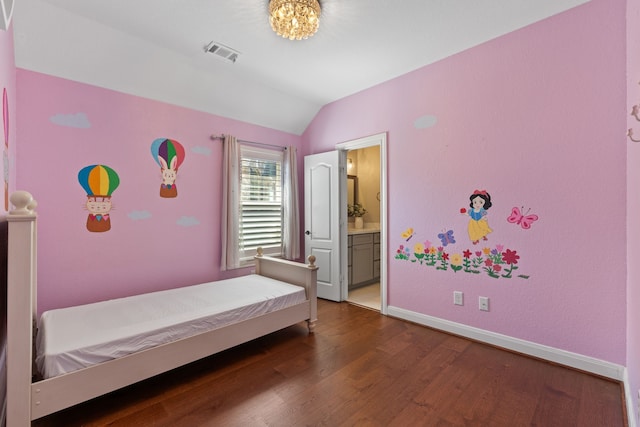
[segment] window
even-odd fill
[[[262,247],[265,254],[282,256],[283,206],[282,196],[283,192],[283,152],[279,151],[240,144],[240,196],[239,239],[240,263],[252,260],[258,247]]]
[[[246,266],[251,264],[259,246],[267,255],[296,259],[300,256],[300,241],[296,149],[291,147],[287,148],[266,149],[255,145],[267,145],[256,143],[239,143],[234,136],[226,135],[223,153],[223,183],[221,229],[220,238],[222,247],[221,260],[221,270],[228,270]]]

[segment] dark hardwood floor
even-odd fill
[[[34,426],[390,426],[581,426],[625,426],[622,384],[381,315],[377,312],[346,303],[333,303],[320,300],[316,334],[308,335],[304,324],[297,325],[192,364],[36,421]]]

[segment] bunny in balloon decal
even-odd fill
[[[162,181],[160,189],[160,196],[164,198],[175,198],[178,194],[175,182],[177,177],[178,169],[184,161],[185,153],[184,147],[176,140],[164,138],[159,138],[154,140],[151,146],[151,153],[153,158],[160,167],[162,176]]]
[[[88,231],[93,232],[105,232],[111,230],[111,225],[110,212],[112,208],[111,196],[114,190],[119,186],[120,180],[118,174],[109,166],[97,164],[99,165],[90,165],[81,169],[78,174],[78,181],[86,193],[87,199],[85,206],[89,213],[86,225]]]
[[[529,274],[516,274],[515,271],[522,267],[521,256],[516,249],[508,246],[502,242],[494,243],[489,240],[497,240],[488,236],[495,231],[489,225],[489,210],[495,203],[486,189],[475,189],[468,198],[468,207],[461,207],[458,212],[468,217],[466,229],[471,247],[461,241],[457,242],[454,227],[447,227],[438,234],[436,243],[414,237],[421,234],[417,227],[411,226],[401,233],[403,240],[396,251],[395,259],[435,268],[435,270],[468,273],[479,275],[485,274],[495,279],[510,279],[515,277],[523,279],[529,279]],[[513,207],[510,214],[505,218],[507,223],[517,225],[519,230],[530,230],[534,224],[539,218],[537,214],[530,214],[530,209],[526,211],[522,208]],[[501,239],[513,235],[512,229],[504,229],[505,233],[499,233]],[[495,216],[495,207],[491,211],[494,222]],[[412,236],[415,241],[411,244],[407,243]],[[408,229],[411,233],[407,239]],[[459,245],[467,245],[460,247],[455,247]]]

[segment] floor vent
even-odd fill
[[[216,42],[211,41],[205,48],[205,52],[212,54],[220,59],[233,63],[235,63],[240,53],[231,48]]]

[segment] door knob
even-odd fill
[[[305,231],[306,236],[307,235],[310,235],[311,234],[309,230]]]

